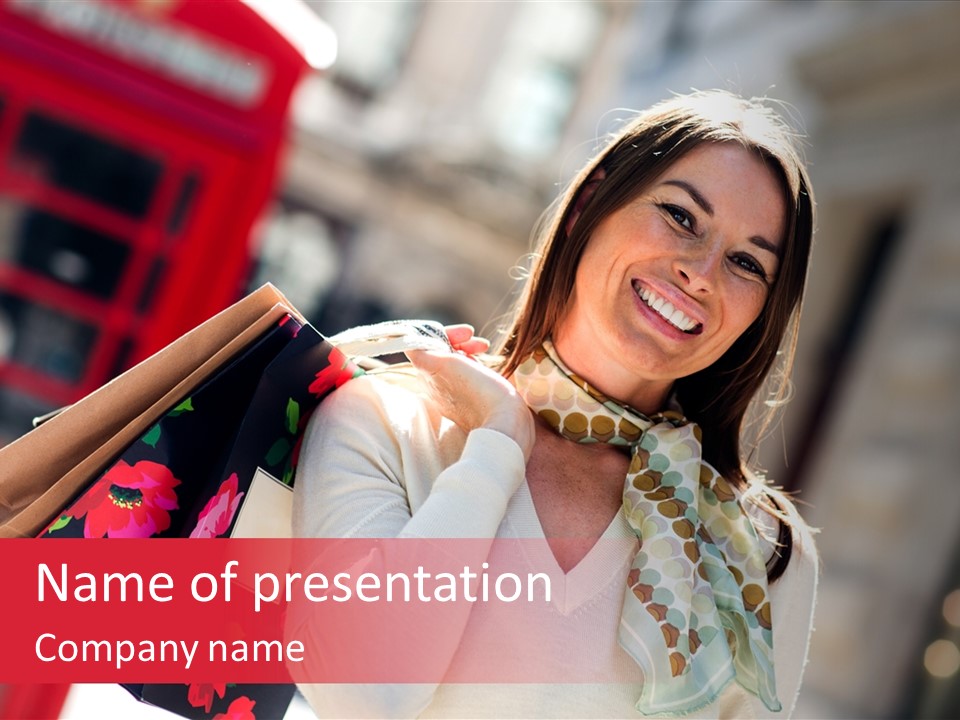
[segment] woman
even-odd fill
[[[326,400],[308,430],[297,483],[296,534],[312,537],[541,538],[549,549],[555,578],[581,586],[563,597],[566,604],[523,621],[543,645],[544,662],[577,660],[607,681],[590,683],[355,687],[303,686],[317,713],[402,716],[627,717],[664,714],[703,717],[787,717],[796,701],[811,625],[818,565],[810,534],[788,500],[751,475],[743,463],[739,437],[748,405],[757,398],[778,358],[790,367],[812,235],[814,204],[807,176],[788,129],[764,106],[722,92],[708,92],[668,99],[636,117],[581,170],[542,227],[535,264],[500,347],[497,373],[461,353],[409,353],[414,370],[395,369],[353,381]],[[484,662],[473,626],[496,628],[497,616],[476,610],[448,647],[453,675],[468,678],[471,664]],[[477,351],[480,342],[461,328],[451,337],[464,351]]]

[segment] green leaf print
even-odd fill
[[[175,417],[185,412],[192,412],[194,409],[192,405],[192,398],[188,397],[167,414],[169,417]]]
[[[146,433],[141,438],[144,443],[155,448],[158,441],[159,441],[161,434],[161,428],[159,424],[156,424]]]
[[[292,434],[296,434],[300,418],[300,411],[299,404],[294,399],[290,398],[287,403],[286,412],[287,430]]]
[[[285,438],[281,438],[274,443],[266,455],[265,460],[268,465],[273,466],[278,464],[284,459],[291,449],[291,443]]]
[[[48,530],[48,532],[51,532],[59,530],[66,526],[72,519],[72,517],[67,515],[62,515]]]

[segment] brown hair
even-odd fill
[[[680,96],[658,103],[626,124],[580,172],[540,221],[534,263],[498,350],[503,359],[499,370],[509,377],[523,359],[552,334],[566,311],[579,261],[593,231],[601,221],[643,192],[677,160],[703,143],[735,143],[757,153],[779,180],[786,204],[786,233],[781,244],[780,268],[759,317],[714,364],[696,373],[676,380],[673,390],[687,417],[702,427],[704,458],[742,490],[750,483],[741,455],[741,433],[748,407],[761,390],[779,356],[782,368],[762,429],[769,425],[775,408],[785,397],[789,369],[792,363],[814,225],[814,202],[809,180],[795,140],[796,136],[774,111],[756,99],[747,100],[723,91],[709,91]],[[772,580],[782,574],[790,557],[791,535],[787,527],[784,545],[769,573]],[[596,189],[585,203],[569,234],[565,230],[579,196],[591,181]],[[595,173],[602,167],[606,177],[597,183]]]

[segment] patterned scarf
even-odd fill
[[[764,559],[757,534],[729,484],[701,456],[700,428],[677,412],[667,411],[647,417],[604,396],[563,365],[549,340],[517,369],[512,379],[527,404],[561,436],[582,443],[600,442],[631,447],[632,458],[625,481],[622,511],[641,544],[628,575],[618,641],[642,669],[645,679],[636,708],[640,713],[680,715],[693,712],[716,700],[727,683],[734,679],[761,699],[770,711],[780,711],[774,681],[771,617]]]

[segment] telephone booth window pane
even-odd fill
[[[94,326],[77,319],[69,317],[53,309],[4,293],[0,293],[0,335],[7,336],[0,344],[4,360],[25,366],[47,375],[69,382],[77,382],[82,378],[88,358],[96,341],[97,331]]]
[[[179,234],[191,209],[200,184],[200,180],[197,172],[191,172],[183,180],[178,193],[175,204],[169,217],[166,230],[169,236],[174,236]]]
[[[150,307],[155,297],[159,287],[167,269],[167,261],[161,257],[153,260],[145,280],[142,285],[140,295],[136,305],[136,311],[139,313],[145,313]]]
[[[131,251],[130,247],[121,241],[43,211],[6,205],[0,199],[0,218],[15,216],[15,222],[0,222],[0,226],[6,225],[10,244],[6,250],[0,250],[0,254],[6,261],[103,299],[108,299],[113,296],[120,282]]]
[[[38,112],[31,112],[26,116],[14,150],[13,163],[21,170],[42,178],[51,184],[138,219],[145,217],[163,170],[161,163],[134,150],[120,145],[113,140],[50,117]]]

